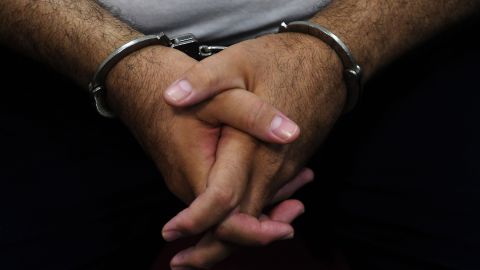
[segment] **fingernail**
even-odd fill
[[[165,240],[165,241],[170,242],[178,239],[182,237],[183,236],[180,232],[174,231],[164,231],[166,232],[162,232],[162,235]]]
[[[282,238],[282,240],[289,240],[294,238],[294,232],[291,233]]]
[[[169,87],[167,89],[165,92],[166,96],[171,100],[175,102],[179,102],[183,100],[191,94],[193,89],[192,85],[186,80],[181,80],[174,83]]]
[[[276,115],[271,123],[271,128],[272,133],[283,140],[288,140],[294,136],[295,136],[299,129],[299,128],[295,123],[288,119],[279,115]]]

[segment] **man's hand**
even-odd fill
[[[245,189],[243,176],[248,164],[247,159],[248,152],[230,135],[231,141],[223,153],[218,150],[228,129],[221,127],[225,124],[250,133],[266,141],[282,143],[292,141],[296,136],[278,138],[272,137],[271,120],[281,113],[269,105],[258,116],[259,121],[250,126],[251,113],[260,101],[258,97],[247,91],[231,91],[220,94],[209,102],[186,110],[177,110],[166,104],[162,97],[162,90],[177,77],[196,64],[197,62],[179,51],[157,47],[152,47],[140,51],[124,59],[112,72],[108,81],[108,100],[113,109],[132,131],[147,153],[149,153],[162,173],[167,185],[174,194],[187,203],[199,196],[216,205],[227,205],[224,186],[230,181],[237,179],[236,183],[228,185],[231,189],[241,191]],[[266,217],[260,222],[269,228],[243,237],[254,239],[265,239],[269,241],[285,238],[293,233],[293,229],[288,223],[275,221]],[[293,178],[274,198],[278,201],[288,196],[313,178],[312,172],[306,171]],[[277,211],[276,217],[284,215],[295,217],[303,212],[303,205],[297,201],[290,201],[277,206],[287,211]],[[165,238],[178,237],[178,232],[167,230],[164,234]],[[250,138],[249,135],[236,131],[238,138]],[[248,225],[237,218],[235,223],[243,228]],[[204,209],[199,213],[207,213],[210,209]],[[291,120],[285,118],[291,125],[296,126]],[[241,108],[234,109],[238,104],[242,104]]]
[[[184,236],[199,233],[222,221],[216,230],[216,236],[235,243],[252,244],[251,239],[245,239],[245,230],[237,227],[236,217],[224,219],[226,215],[236,208],[243,213],[258,216],[282,186],[300,170],[328,133],[342,112],[345,94],[341,65],[334,52],[319,40],[304,35],[290,34],[271,35],[237,44],[216,55],[196,64],[177,82],[165,92],[165,99],[171,104],[178,107],[185,107],[209,97],[214,96],[207,104],[215,100],[217,94],[249,90],[262,99],[261,103],[256,106],[255,115],[262,115],[264,110],[271,105],[281,109],[284,114],[275,119],[271,126],[283,126],[287,115],[298,123],[302,131],[300,138],[289,145],[275,145],[243,137],[236,130],[224,128],[217,152],[217,162],[236,154],[228,150],[232,144],[242,143],[241,150],[248,153],[244,158],[250,163],[245,168],[243,179],[249,183],[245,194],[243,190],[229,189],[232,203],[220,205],[199,198],[188,208],[173,219],[164,227],[164,231],[175,231]],[[224,250],[228,247],[211,236],[207,236],[200,244],[198,248],[183,252],[172,261],[173,266],[185,266],[206,267],[229,253]],[[179,89],[178,84],[186,84],[191,91],[184,99],[172,99],[170,93]],[[224,182],[225,188],[239,184],[237,178]],[[288,132],[277,136],[288,136]],[[202,210],[211,209],[207,212]]]
[[[298,133],[286,138],[278,138],[271,136],[276,130],[270,128],[272,120],[281,113],[269,105],[257,116],[259,120],[254,123],[250,123],[251,113],[260,101],[258,97],[248,92],[242,91],[232,91],[223,93],[208,103],[186,110],[177,110],[166,104],[162,97],[162,90],[177,77],[196,64],[197,62],[181,52],[161,47],[150,47],[124,59],[112,72],[108,81],[108,100],[113,109],[132,131],[145,149],[152,157],[167,179],[176,179],[168,181],[169,186],[184,202],[189,202],[199,194],[203,192],[206,186],[205,181],[200,179],[207,179],[216,159],[217,145],[219,140],[222,125],[226,124],[254,135],[261,139],[275,143],[288,143],[295,139]],[[184,189],[185,180],[192,189],[188,195]],[[284,119],[298,130],[295,123],[286,118]],[[240,103],[241,107],[231,110]]]

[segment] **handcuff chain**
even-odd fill
[[[200,56],[205,58],[206,57],[212,56],[212,55],[222,51],[228,47],[222,46],[214,46],[202,45],[200,46],[199,47],[199,54]]]

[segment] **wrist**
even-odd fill
[[[350,50],[357,63],[362,67],[363,77],[365,81],[369,79],[373,73],[377,70],[383,59],[381,55],[383,48],[380,48],[379,45],[386,45],[386,42],[381,42],[381,32],[371,28],[375,26],[379,16],[375,7],[378,4],[364,0],[357,1],[353,4],[332,3],[328,8],[322,11],[314,17],[311,21],[324,27],[336,35],[339,39],[343,41]]]
[[[106,101],[111,110],[128,126],[132,128],[140,122],[151,121],[151,115],[155,115],[163,120],[167,117],[164,113],[172,111],[163,98],[163,90],[177,79],[188,69],[194,65],[197,61],[178,50],[159,45],[144,48],[122,59],[111,71],[107,77],[106,82]]]
[[[284,44],[291,49],[290,54],[297,59],[302,59],[302,64],[308,66],[307,68],[310,72],[306,74],[301,74],[307,79],[312,81],[312,85],[317,85],[321,84],[324,91],[329,91],[328,95],[332,106],[341,112],[345,105],[347,95],[347,91],[343,73],[344,73],[344,67],[336,52],[327,44],[318,38],[306,34],[291,32],[280,33],[275,35],[282,39]],[[315,92],[319,89],[313,89]]]
[[[151,83],[150,82],[160,75],[165,74],[170,63],[166,63],[172,49],[161,46],[150,46],[139,50],[125,57],[113,67],[106,78],[105,85],[106,87],[105,96],[108,107],[123,120],[127,111],[135,110],[138,108],[146,108],[148,102],[152,102],[154,98],[147,98]]]

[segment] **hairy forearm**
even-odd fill
[[[364,69],[367,79],[379,69],[409,49],[425,40],[454,23],[470,15],[479,10],[480,6],[480,0],[347,0],[334,0],[328,8],[318,13],[313,20],[334,32],[349,46],[357,60]]]
[[[102,60],[116,48],[130,40],[141,35],[114,17],[92,0],[1,0],[0,5],[0,42],[23,53],[50,65],[71,78],[81,85],[85,86]]]

